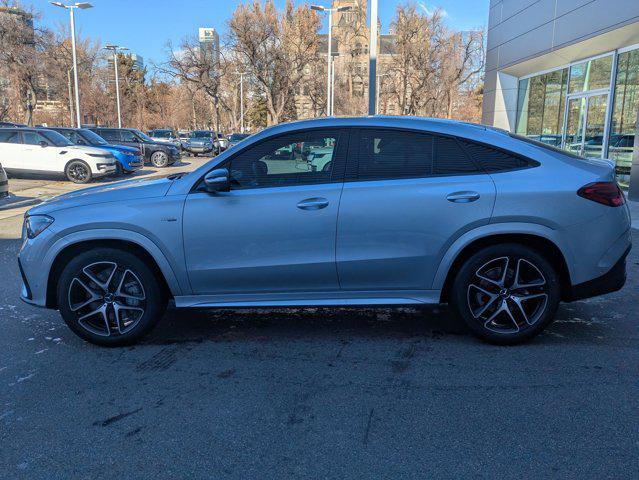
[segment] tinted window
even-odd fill
[[[248,149],[233,157],[227,166],[231,172],[232,186],[243,188],[273,187],[306,184],[313,184],[330,182],[334,156],[337,148],[338,132],[314,131],[283,136],[268,140]]]
[[[360,133],[359,147],[358,178],[362,180],[390,179],[431,176],[433,160],[433,135],[395,130],[371,130],[363,129]]]
[[[483,145],[465,141],[462,141],[462,143],[471,157],[487,172],[495,172],[511,170],[528,167],[529,163],[523,159],[512,155],[506,152],[500,151]]]
[[[477,173],[478,169],[462,148],[456,139],[447,137],[437,137],[436,146],[436,153],[433,173],[440,175],[460,175]]]
[[[0,130],[0,143],[15,143],[13,144],[21,143],[20,138],[18,132],[6,131],[4,131]]]
[[[123,130],[120,132],[121,136],[121,141],[128,142],[135,142],[138,140],[137,139],[134,133],[130,131],[126,130]]]
[[[117,130],[109,129],[99,129],[98,131],[97,129],[97,134],[106,140],[110,142],[119,142],[120,140],[120,136],[118,131]]]
[[[23,131],[23,140],[24,144],[33,145],[39,145],[40,142],[45,142],[50,145],[51,143],[45,138],[37,132],[31,131]]]
[[[72,142],[72,143],[77,144],[78,139],[78,135],[75,131],[71,130],[56,130],[57,132],[65,137]]]

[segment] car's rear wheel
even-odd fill
[[[151,156],[151,163],[157,168],[162,168],[167,166],[168,164],[168,156],[165,152],[161,151],[155,151]]]
[[[506,345],[520,343],[529,339],[541,332],[554,318],[560,299],[560,282],[557,272],[546,258],[535,250],[519,244],[501,244],[485,248],[477,252],[465,261],[459,270],[452,285],[451,302],[454,309],[478,338],[492,343]]]
[[[86,251],[74,257],[63,270],[57,286],[57,297],[58,307],[63,318],[72,331],[82,338],[93,343],[106,346],[118,346],[130,344],[138,340],[152,328],[162,316],[166,307],[166,299],[159,281],[151,268],[143,261],[132,253],[118,249],[105,247]]]
[[[67,164],[65,170],[65,174],[68,180],[74,183],[82,184],[90,182],[92,178],[92,173],[90,167],[84,161],[78,160],[73,160]]]

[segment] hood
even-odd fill
[[[26,215],[41,214],[48,214],[58,210],[101,203],[123,201],[146,198],[164,196],[173,182],[171,176],[122,181],[91,187],[71,192],[54,197],[45,201],[41,204],[30,209]]]
[[[132,147],[120,145],[109,144],[107,145],[102,145],[97,148],[102,148],[110,151],[117,152],[130,153],[139,154],[140,153],[139,149]]]
[[[104,153],[110,154],[109,150],[98,147],[94,147],[81,145],[71,145],[73,146],[58,147],[60,148],[67,149],[73,151],[77,151],[88,154],[106,154]]]

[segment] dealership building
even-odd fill
[[[629,187],[630,197],[639,198],[639,0],[490,0],[483,113],[483,123],[506,129],[585,156],[607,158],[615,161],[618,180],[624,186]]]

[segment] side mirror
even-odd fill
[[[48,146],[48,143],[45,141],[39,141],[38,144],[43,148]]]
[[[77,145],[86,145],[86,142],[82,139],[78,139],[77,141]]]
[[[204,182],[206,186],[206,190],[211,193],[226,191],[230,189],[229,177],[229,173],[228,169],[225,168],[215,169],[205,175]]]

